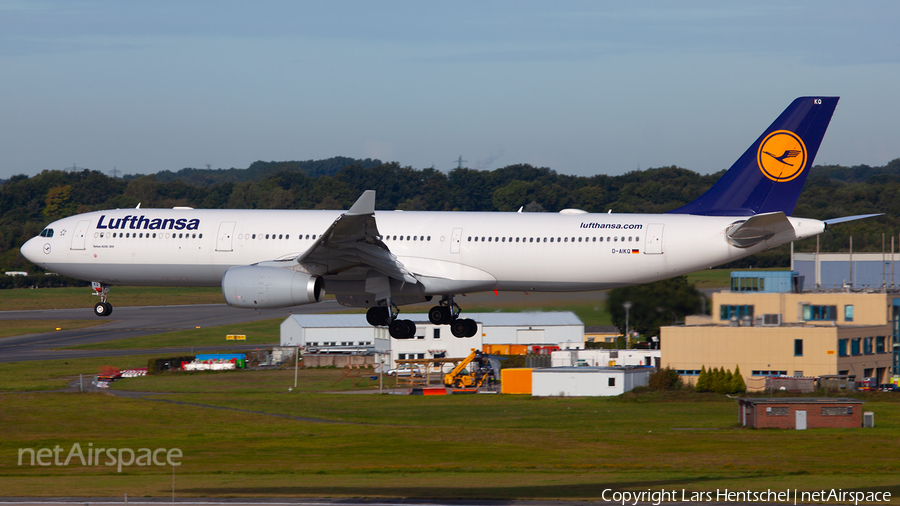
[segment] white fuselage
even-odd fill
[[[384,243],[409,272],[417,276],[454,281],[458,292],[488,290],[557,291],[593,290],[649,282],[719,265],[796,239],[813,236],[825,230],[823,222],[789,217],[795,231],[788,237],[780,235],[748,248],[736,248],[724,236],[728,226],[745,218],[684,215],[511,213],[489,212],[424,212],[376,211],[375,218]],[[67,276],[114,285],[218,286],[226,269],[265,261],[293,258],[306,251],[343,211],[144,209],[125,209],[87,213],[57,221],[46,227],[53,230],[53,237],[34,237],[21,248],[24,255],[38,266]]]

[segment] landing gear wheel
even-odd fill
[[[431,323],[437,325],[446,324],[452,322],[453,318],[451,308],[446,306],[434,306],[429,311],[428,315]]]
[[[395,319],[389,326],[389,332],[392,337],[398,339],[409,339],[415,337],[416,331],[416,326],[414,322],[407,320]]]
[[[458,319],[451,322],[450,327],[451,332],[453,336],[458,338],[467,337],[467,333],[469,329],[466,322],[470,320],[464,319]]]
[[[110,303],[104,302],[98,302],[94,307],[95,316],[96,315],[100,317],[104,317],[108,316],[112,311],[112,307]]]
[[[391,323],[389,307],[372,307],[367,310],[366,317],[368,323],[373,326],[383,326],[388,325]]]
[[[470,319],[466,319],[462,321],[464,321],[467,327],[466,334],[465,332],[465,337],[473,337],[477,332],[477,324],[474,320]]]

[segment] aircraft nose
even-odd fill
[[[43,262],[47,256],[51,251],[51,245],[42,237],[36,237],[26,241],[20,249],[23,256],[31,262],[35,264],[39,264]]]

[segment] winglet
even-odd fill
[[[376,192],[373,190],[366,190],[353,205],[346,214],[350,216],[361,215],[369,215],[374,214],[375,208],[375,200]]]
[[[881,216],[885,213],[876,213],[878,214],[857,215],[838,218],[827,220],[823,220],[825,224],[826,229],[832,225],[856,220],[869,218],[874,217]]]

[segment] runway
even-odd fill
[[[224,304],[168,306],[116,307],[106,323],[90,328],[9,337],[0,339],[0,362],[11,362],[91,357],[105,357],[168,352],[179,353],[192,351],[191,347],[178,348],[117,350],[63,350],[59,348],[155,334],[180,330],[256,321],[277,318],[285,318],[291,314],[312,314],[336,311],[343,309],[335,300],[327,300],[317,304],[280,309],[252,310],[233,308]],[[88,307],[75,309],[16,311],[0,312],[0,320],[99,320]],[[204,347],[205,351],[219,348],[228,349],[254,349],[260,345],[228,345],[219,347]]]

